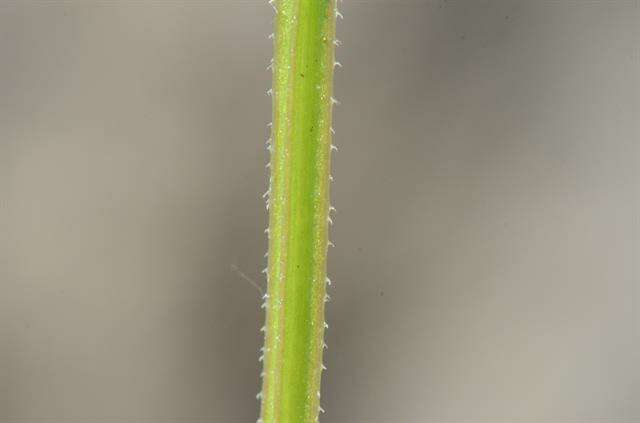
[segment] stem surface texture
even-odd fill
[[[325,325],[324,308],[326,293],[326,262],[328,241],[331,138],[332,92],[334,63],[336,0],[274,0],[275,20],[273,71],[273,117],[269,150],[271,171],[267,203],[269,211],[269,233],[268,288],[265,298],[266,317],[260,423],[309,423],[317,421],[320,409],[320,386]]]

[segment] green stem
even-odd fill
[[[269,245],[268,290],[265,302],[266,315],[261,416],[261,423],[309,423],[318,421],[324,328],[324,310],[328,237],[331,140],[332,88],[334,61],[334,42],[336,7],[335,0],[275,0],[276,17],[273,68],[273,116],[271,142],[271,172],[268,205],[269,211]]]

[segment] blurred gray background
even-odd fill
[[[340,22],[336,95],[343,103],[335,112],[338,152],[334,157],[333,203],[337,207],[329,269],[332,280],[323,403],[323,422],[536,423],[636,423],[640,421],[639,214],[640,5],[638,1],[484,1],[351,1],[341,5],[345,20]],[[262,315],[258,291],[239,273],[263,285],[266,215],[261,197],[267,182],[265,141],[270,113],[268,64],[272,13],[265,1],[0,1],[0,423],[252,422],[256,419]]]

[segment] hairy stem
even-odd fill
[[[334,42],[336,7],[335,0],[273,0],[276,11],[273,68],[273,116],[271,142],[271,173],[268,203],[269,213],[269,241],[268,290],[265,299],[266,315],[261,416],[262,423],[305,423],[318,421],[324,330],[324,309],[326,285],[326,260],[328,243],[330,159],[332,146],[331,141],[332,86],[334,62]]]

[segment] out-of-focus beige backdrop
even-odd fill
[[[330,261],[332,302],[328,306],[328,348],[323,389],[324,422],[529,423],[634,423],[640,421],[639,274],[639,1],[389,1],[344,1],[340,23],[336,95],[342,102],[335,115],[337,153],[334,162],[333,202],[337,208]],[[0,423],[236,423],[256,420],[261,315],[259,293],[242,275],[263,285],[266,216],[261,197],[267,182],[265,141],[270,113],[268,89],[272,9],[263,1],[3,1],[0,9]]]

